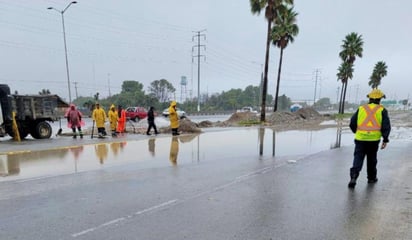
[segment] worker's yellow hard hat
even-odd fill
[[[386,98],[385,94],[380,90],[376,88],[377,89],[372,89],[372,91],[366,96],[369,98],[373,99],[377,99]]]

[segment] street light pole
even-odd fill
[[[260,94],[259,92],[260,96],[260,100],[261,98],[263,93],[262,92],[262,88],[264,76],[264,67],[263,69],[264,64],[254,61],[250,62],[254,64],[259,64],[261,67],[261,77],[259,86]],[[258,111],[259,110],[259,106],[257,106]],[[259,103],[259,100],[257,100],[257,103]]]
[[[69,103],[71,103],[71,88],[70,81],[69,68],[67,51],[66,36],[65,32],[64,15],[65,11],[73,4],[75,4],[78,2],[76,1],[72,1],[61,11],[53,7],[49,7],[46,9],[53,10],[54,10],[60,13],[61,14],[63,31],[63,35],[64,45],[65,55],[66,69],[67,79],[69,98]]]

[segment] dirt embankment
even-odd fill
[[[311,108],[304,108],[293,113],[289,112],[285,112],[267,113],[266,121],[264,125],[272,128],[281,130],[300,129],[313,129],[327,127],[323,125],[322,126],[318,125],[323,121],[332,119],[330,117],[321,115],[316,111]],[[203,121],[198,124],[194,123],[189,120],[184,120],[180,121],[180,125],[179,129],[184,132],[198,132],[200,128],[215,127],[226,127],[249,126],[258,123],[260,120],[260,115],[258,114],[245,112],[233,113],[228,120],[224,121],[213,122],[209,121]]]
[[[336,127],[336,122],[331,120],[335,120],[334,116],[328,115],[323,115],[311,108],[303,108],[295,112],[283,112],[267,113],[266,121],[264,125],[267,127],[278,130],[314,130],[332,127]],[[244,112],[242,113],[233,113],[228,120],[215,122],[208,121],[204,121],[197,123],[192,122],[188,119],[181,120],[179,130],[183,132],[188,132],[197,133],[201,132],[201,128],[216,127],[235,127],[256,125],[260,120],[260,115],[258,114]],[[391,111],[389,114],[392,127],[412,127],[412,111]],[[345,118],[341,123],[342,126],[349,126],[349,118]],[[162,129],[162,131],[168,131],[168,129]]]
[[[333,116],[320,114],[315,110],[311,108],[303,108],[295,112],[277,112],[273,113],[267,112],[265,127],[266,127],[281,131],[288,130],[316,130],[336,126],[336,121],[330,121],[328,124],[328,120],[335,120]],[[203,121],[199,123],[192,122],[188,118],[180,120],[179,132],[188,133],[202,133],[202,128],[217,127],[235,127],[250,126],[258,124],[260,121],[260,114],[243,112],[241,113],[235,113],[230,116],[228,120],[215,122],[209,121]],[[389,112],[392,127],[412,127],[412,111],[398,111],[396,112]],[[143,128],[127,129],[127,132],[145,134],[146,129],[148,128],[144,127]],[[161,127],[158,129],[160,133],[170,133],[171,131],[170,127]],[[344,119],[341,123],[342,126],[349,126],[349,119]]]

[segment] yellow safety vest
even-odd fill
[[[382,116],[383,106],[376,104],[367,104],[360,107],[358,111],[357,126],[357,130],[355,136],[355,140],[366,141],[379,141],[382,135],[381,132]]]

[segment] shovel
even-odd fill
[[[91,135],[91,139],[93,139],[94,129],[95,124],[95,120],[93,120],[92,129]]]

